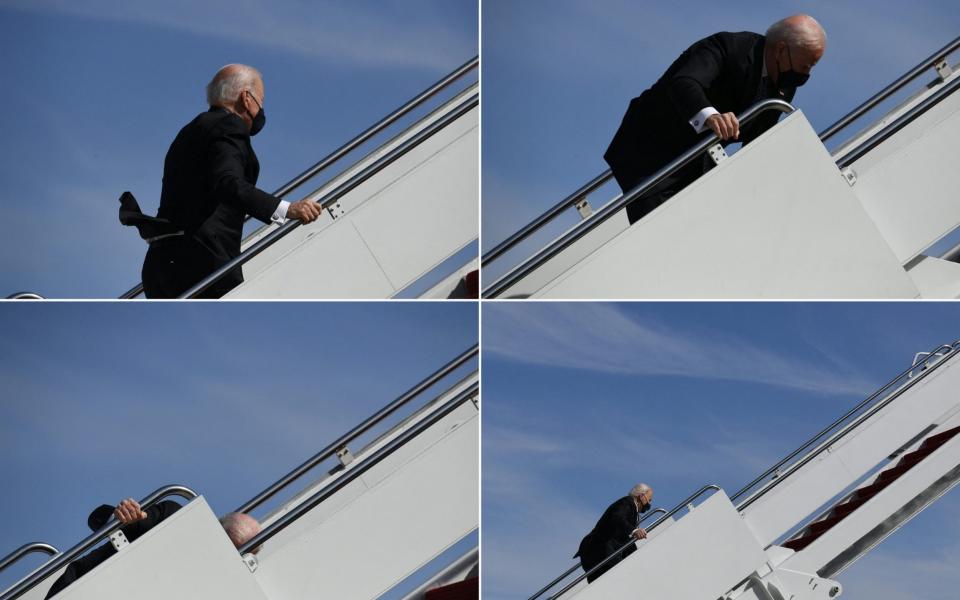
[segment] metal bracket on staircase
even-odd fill
[[[243,562],[251,573],[255,573],[259,565],[257,557],[251,553],[247,553],[242,556]]]
[[[581,197],[576,201],[575,206],[580,215],[582,219],[586,219],[593,214],[593,210],[586,197]]]
[[[857,175],[853,168],[849,167],[845,167],[840,171],[843,177],[850,187],[853,187],[857,181]]]
[[[952,74],[953,72],[946,58],[944,58],[935,63],[934,67],[937,73],[941,80],[944,80]]]
[[[119,552],[128,546],[130,542],[128,540],[122,530],[118,530],[109,536],[109,540],[111,544],[117,552]]]
[[[345,445],[336,451],[336,455],[341,465],[345,467],[354,461],[354,457],[350,451]]]
[[[330,215],[333,220],[335,220],[345,214],[345,211],[339,201],[337,201],[327,207],[328,214]]]
[[[707,150],[708,154],[714,163],[717,164],[729,157],[728,156],[720,142],[711,146]]]

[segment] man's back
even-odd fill
[[[750,32],[720,32],[696,42],[681,54],[652,86],[631,101],[622,123],[604,156],[611,165],[647,174],[659,168],[693,145],[699,136],[688,120],[707,106],[712,106],[720,112],[741,112],[765,93],[761,88],[764,36]]]
[[[180,131],[171,145],[165,159],[162,193],[158,217],[167,219],[184,230],[187,236],[192,236],[218,259],[226,260],[239,254],[245,210],[236,197],[243,192],[244,184],[252,188],[259,175],[259,163],[250,143],[247,127],[239,117],[222,108],[212,108],[196,117]],[[263,207],[251,206],[251,214],[268,222],[276,202],[266,194],[268,202],[262,202]]]

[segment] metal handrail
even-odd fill
[[[350,442],[408,403],[428,388],[478,354],[478,345],[474,345],[408,390],[328,445],[322,450],[269,486],[237,509],[236,512],[248,513],[261,505],[324,460],[334,455]]]
[[[555,600],[571,589],[588,576],[610,561],[639,540],[630,540],[613,553],[608,556],[602,561],[563,588],[556,594],[550,597],[549,600]],[[721,491],[721,488],[715,484],[709,484],[704,486],[679,504],[651,525],[647,530],[648,532],[653,530],[662,523],[687,506],[703,494],[710,490]]]
[[[36,293],[30,292],[20,292],[9,295],[6,299],[19,300],[41,300],[46,299],[41,295]]]
[[[403,156],[474,108],[479,104],[479,93],[474,93],[441,118],[417,133],[316,201],[324,210],[343,196],[392,163]],[[229,272],[247,262],[301,225],[302,221],[291,219],[251,245],[238,256],[219,268],[179,296],[179,298],[192,298],[202,292]]]
[[[41,542],[34,542],[22,546],[16,549],[4,557],[0,559],[0,571],[2,571],[25,556],[32,553],[45,553],[53,557],[61,552],[52,545]]]
[[[919,76],[925,71],[945,59],[947,55],[960,47],[960,37],[958,37],[905,73],[889,85],[844,116],[819,134],[820,139],[824,142],[834,135]]]
[[[330,482],[305,500],[273,522],[239,548],[239,553],[244,554],[263,544],[318,505],[378,464],[384,459],[449,414],[459,406],[477,394],[479,390],[479,382],[474,382],[471,386],[447,401],[436,411],[380,448],[361,464],[348,470],[340,477]]]
[[[893,401],[925,377],[958,354],[956,350],[960,347],[960,339],[952,344],[939,346],[932,351],[925,361],[913,364],[890,381],[784,458],[761,474],[731,497],[732,502],[743,496],[757,485],[772,476],[765,486],[737,506],[737,511],[742,511],[766,494],[793,473],[830,447],[847,434]],[[825,436],[842,424],[889,389],[901,382],[905,378],[909,379],[902,387],[868,410],[860,416],[789,467],[782,474],[779,469],[817,443]],[[932,365],[927,367],[927,363],[936,357],[940,358]],[[919,369],[920,373],[915,376],[911,374]]]
[[[711,132],[694,146],[625,193],[612,200],[587,219],[583,220],[574,228],[498,279],[482,293],[483,298],[490,298],[498,296],[550,259],[607,220],[641,195],[690,162],[719,141],[719,137]],[[775,110],[788,114],[795,110],[793,106],[783,100],[775,99],[768,99],[755,104],[739,115],[738,120],[742,126],[759,114],[771,110]]]
[[[273,195],[281,198],[321,172],[422,104],[474,69],[479,65],[479,56],[475,56],[448,74],[367,129],[323,158],[312,166],[276,190]],[[139,295],[144,290],[141,282],[122,295],[120,299],[128,299]],[[251,216],[247,215],[244,220],[249,220]]]
[[[563,211],[576,205],[579,200],[590,194],[610,180],[613,176],[612,171],[608,169],[587,183],[539,216],[486,253],[480,258],[482,267],[493,261],[551,221]]]
[[[579,561],[562,574],[532,595],[528,600],[535,600],[558,583],[581,567]],[[655,514],[666,514],[667,510],[659,507],[649,512],[638,521],[638,525],[643,523],[646,520]]]
[[[942,87],[893,121],[843,155],[836,163],[840,168],[844,168],[854,163],[877,146],[915,120],[927,111],[960,88],[960,78],[956,78],[946,85]]]
[[[0,600],[12,600],[19,597],[58,570],[124,526],[113,516],[108,523],[73,547],[51,559],[36,571],[13,586],[0,596]],[[158,489],[140,501],[141,507],[145,510],[164,498],[172,496],[178,496],[191,501],[199,495],[188,487],[180,485],[169,485]]]

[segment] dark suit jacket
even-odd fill
[[[49,598],[115,554],[117,552],[109,542],[92,550],[82,557],[71,562],[66,570],[50,589],[45,597]],[[140,521],[126,526],[121,529],[129,542],[133,542],[156,525],[180,509],[180,505],[172,501],[163,501],[146,509],[147,517]],[[88,516],[88,525],[92,531],[97,531],[109,521],[115,508],[108,505],[101,505]]]
[[[259,172],[259,163],[250,142],[249,130],[241,118],[222,108],[214,107],[198,116],[181,130],[171,145],[165,159],[162,189],[158,218],[167,220],[193,238],[214,257],[215,264],[219,266],[239,255],[244,217],[246,213],[267,223],[281,200],[255,187]],[[234,276],[243,279],[238,269]]]
[[[626,496],[611,504],[604,512],[591,532],[582,539],[576,557],[580,558],[585,571],[598,564],[630,540],[631,534],[637,527],[638,516],[639,512],[632,497]],[[636,549],[631,547],[624,551],[620,558],[624,558]]]
[[[784,96],[762,81],[764,36],[749,32],[720,32],[696,42],[680,55],[653,86],[631,101],[620,126],[604,156],[618,180],[636,183],[656,171],[694,145],[699,137],[688,121],[701,110],[711,105],[721,113],[731,112],[738,114],[759,100],[774,97],[792,100],[793,90]],[[775,124],[781,113],[771,112],[757,117],[741,129],[740,141],[747,143]]]

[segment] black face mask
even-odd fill
[[[645,504],[641,504],[641,506],[639,510],[640,513],[645,513],[650,509],[650,505],[651,504],[647,503]]]
[[[776,85],[782,91],[794,89],[805,84],[809,78],[809,74],[804,74],[794,70],[792,62],[792,58],[789,47],[787,45],[788,58],[790,65],[790,69],[785,71],[778,71],[778,79]],[[779,70],[779,62],[778,67]]]
[[[250,134],[252,136],[254,136],[262,130],[265,125],[266,119],[265,114],[263,109],[261,108],[253,119]]]
[[[266,120],[265,113],[262,106],[252,94],[251,95],[257,103],[259,108],[258,112],[253,118],[250,132],[250,136],[254,136],[262,130],[265,125]]]

